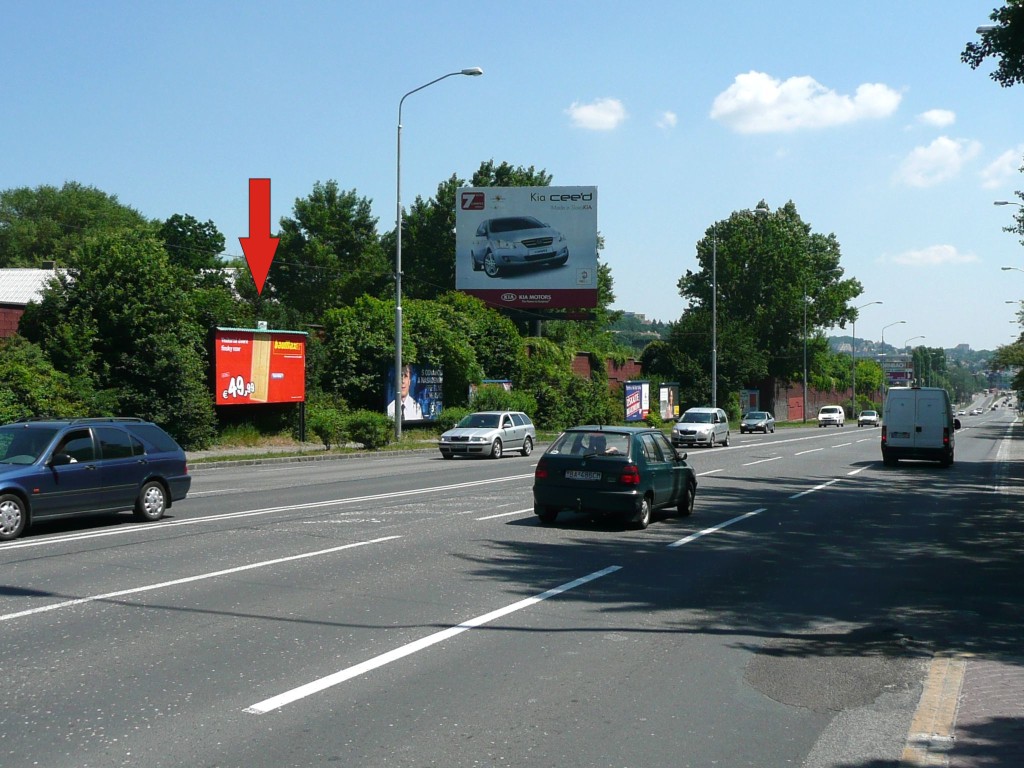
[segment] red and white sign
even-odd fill
[[[215,353],[215,405],[240,405],[297,402],[305,401],[305,363],[306,333],[293,331],[217,328],[214,335]]]

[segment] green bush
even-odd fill
[[[344,431],[350,440],[362,444],[367,450],[376,450],[385,446],[390,442],[394,428],[394,422],[384,414],[376,411],[364,410],[357,410],[347,415],[344,420]]]
[[[331,446],[340,444],[343,440],[346,432],[345,419],[340,411],[330,406],[320,405],[308,405],[306,415],[306,426],[308,431],[315,435],[324,444],[326,449],[330,450]]]
[[[532,415],[537,409],[537,402],[532,395],[524,391],[515,390],[509,391],[500,386],[486,385],[478,388],[470,403],[473,410],[478,411],[489,411],[504,410],[521,411]]]
[[[217,441],[222,445],[233,446],[244,446],[251,447],[259,444],[262,435],[253,423],[238,423],[227,425],[221,430]]]

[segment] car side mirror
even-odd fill
[[[49,464],[51,466],[58,466],[67,465],[72,463],[72,457],[66,453],[55,453],[51,458]]]
[[[687,452],[679,453],[677,450],[675,453],[677,461],[686,461],[688,454]]]
[[[954,426],[954,430],[958,430],[962,428],[961,422],[958,418],[954,418],[953,424]]]

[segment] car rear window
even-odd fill
[[[128,424],[126,426],[129,431],[141,439],[147,446],[151,446],[158,452],[177,452],[181,450],[180,446],[176,443],[172,437],[159,427],[153,424]]]

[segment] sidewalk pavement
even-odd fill
[[[360,444],[348,444],[342,447],[352,449],[345,453],[325,450],[323,443],[310,442],[271,446],[218,447],[206,450],[186,451],[186,457],[190,472],[226,466],[240,466],[273,463],[283,463],[313,461],[339,460],[370,456],[382,458],[416,452],[437,450],[437,440],[425,440],[412,444],[409,448],[376,452],[364,452]]]

